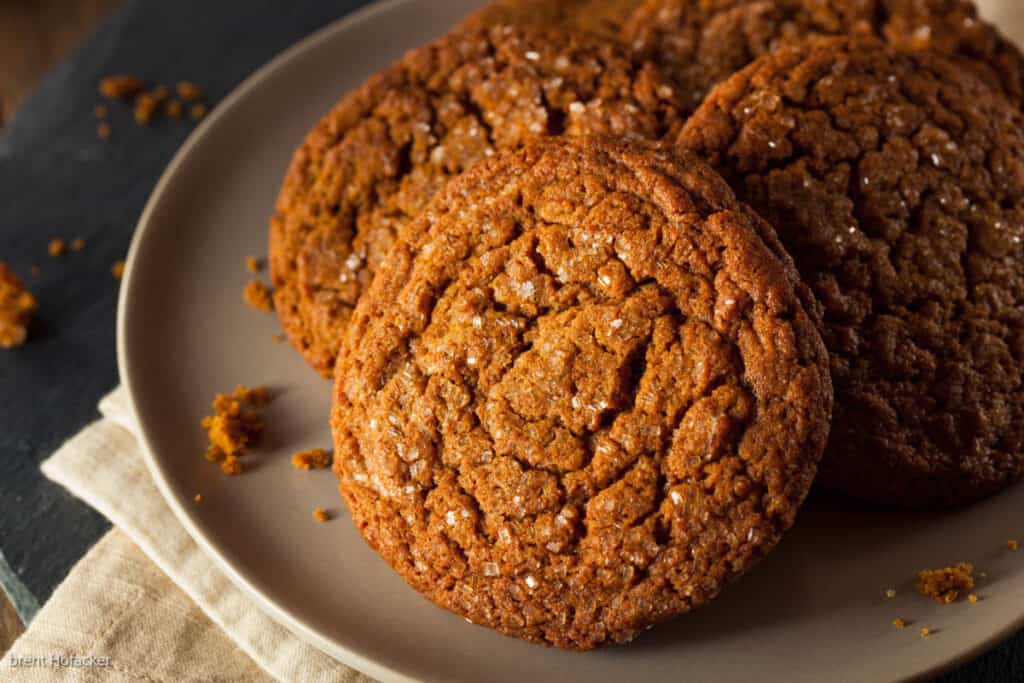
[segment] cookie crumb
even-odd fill
[[[1019,550],[1020,544],[1018,540],[1012,539],[1007,541],[1006,545],[1009,550],[1015,552]]]
[[[297,453],[292,456],[291,461],[294,468],[301,470],[325,469],[331,466],[332,459],[331,455],[321,448],[316,448]]]
[[[286,336],[282,333],[276,333],[273,338],[276,343],[282,343],[286,340]]]
[[[125,261],[121,260],[114,263],[111,267],[111,274],[115,280],[119,281],[123,278],[125,267]]]
[[[974,587],[973,567],[970,563],[960,562],[953,566],[935,570],[925,569],[919,572],[916,587],[921,594],[935,599],[940,603],[949,604],[955,601],[962,591],[968,591]]]
[[[111,125],[105,122],[101,122],[97,127],[97,134],[100,139],[104,141],[109,140],[112,134],[112,130]]]
[[[254,256],[247,256],[246,259],[246,268],[248,272],[253,273],[260,273],[263,269],[263,262],[258,258]]]
[[[236,476],[242,474],[244,470],[244,467],[241,461],[234,455],[227,455],[220,466],[223,473],[228,476]]]
[[[220,462],[221,469],[228,476],[242,473],[243,466],[238,456],[247,452],[263,432],[264,424],[260,415],[254,408],[265,406],[270,400],[269,394],[264,387],[249,388],[239,384],[231,394],[218,393],[212,403],[213,414],[203,418],[201,425],[207,432],[209,443],[204,457],[211,462]]]
[[[202,495],[198,493],[194,495],[194,502],[197,503],[201,503],[203,499]]]
[[[904,619],[897,617],[892,622],[895,627],[899,629],[903,629],[907,626],[907,622]]]
[[[967,596],[968,601],[972,603],[976,603],[979,601],[979,597],[976,594],[972,593]]]
[[[148,125],[153,119],[160,101],[160,100],[151,93],[143,92],[137,96],[133,113],[134,121],[140,125]]]
[[[205,105],[201,104],[195,104],[190,107],[189,112],[190,116],[193,121],[199,121],[203,119],[207,113],[207,109]]]
[[[923,626],[920,630],[920,634],[922,638],[926,638],[932,635],[933,633],[932,629]]]
[[[48,245],[48,252],[51,257],[58,257],[63,255],[67,248],[67,244],[64,239],[58,238],[52,238]]]
[[[255,280],[251,280],[246,286],[243,293],[243,297],[245,302],[252,307],[258,310],[269,312],[273,311],[273,301],[269,290],[261,281]]]
[[[177,83],[176,90],[178,95],[187,102],[194,102],[202,97],[202,90],[196,85],[187,81],[182,81]]]
[[[313,518],[318,522],[322,523],[330,520],[330,514],[325,510],[321,508],[315,508],[312,512]]]
[[[100,94],[109,99],[127,99],[133,97],[144,90],[146,86],[145,82],[138,78],[128,75],[113,75],[102,79],[99,85],[99,90]]]
[[[38,306],[34,297],[25,287],[23,282],[4,263],[0,262],[0,348],[10,349],[22,345],[26,341],[28,326],[32,315]]]
[[[183,114],[183,106],[181,102],[174,99],[169,99],[165,105],[165,112],[168,117],[174,120],[180,120]]]
[[[94,114],[95,118],[100,119],[105,119],[108,115],[108,108],[104,105],[101,104],[94,107]]]
[[[70,244],[70,249],[75,252],[81,252],[85,247],[85,240],[81,238],[77,238],[72,240]]]
[[[896,595],[896,590],[891,588],[885,591],[885,596],[890,599],[894,598]]]

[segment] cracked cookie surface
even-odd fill
[[[826,39],[764,57],[716,88],[688,123],[680,138],[681,145],[706,157],[728,179],[740,197],[771,222],[825,309],[824,338],[831,352],[836,401],[831,442],[818,478],[827,486],[871,502],[900,507],[951,506],[996,492],[1024,475],[1024,133],[1022,113],[955,64],[935,55],[896,52],[872,40]]]
[[[810,486],[827,436],[832,396],[825,348],[803,301],[808,293],[768,227],[702,162],[689,154],[597,137],[540,141],[481,163],[447,185],[396,244],[354,313],[338,361],[332,424],[340,489],[360,533],[408,583],[439,605],[509,635],[561,647],[585,649],[628,640],[646,628],[708,602],[772,548],[790,525]]]
[[[676,79],[682,91],[690,96],[688,111],[697,107],[711,88],[757,58],[783,46],[796,44],[810,37],[851,36],[883,38],[900,49],[933,50],[957,58],[993,88],[1000,89],[1018,106],[1024,105],[1024,56],[991,25],[980,19],[973,3],[966,0],[646,0],[625,24],[624,40],[634,46],[638,54],[664,65],[667,73]]]
[[[448,180],[479,159],[544,135],[610,134],[651,139],[665,137],[679,125],[677,93],[651,64],[637,66],[625,51],[601,41],[561,32],[502,26],[456,33],[412,52],[345,99],[320,122],[297,151],[279,197],[270,230],[270,266],[275,288],[275,307],[290,340],[320,373],[330,376],[344,323],[397,234]]]
[[[621,40],[623,26],[640,4],[640,0],[498,0],[469,16],[460,26],[467,28],[503,24],[525,25],[562,28],[591,34],[615,41]]]

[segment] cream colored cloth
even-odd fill
[[[17,682],[48,681],[241,681],[362,682],[371,680],[307,645],[263,613],[235,587],[191,539],[162,498],[146,469],[133,432],[135,425],[126,393],[118,389],[99,404],[103,419],[84,429],[42,465],[43,472],[111,520],[116,528],[83,558],[0,662],[0,680]],[[59,661],[60,656],[110,657],[81,663]]]

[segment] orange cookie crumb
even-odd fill
[[[236,456],[228,455],[221,464],[220,466],[223,473],[228,476],[236,476],[243,473],[244,467],[240,460]]]
[[[53,257],[58,257],[64,254],[67,248],[67,244],[64,239],[58,238],[53,238],[48,245],[48,253]]]
[[[27,337],[27,331],[31,316],[38,306],[32,294],[25,288],[23,283],[4,263],[0,262],[0,348],[11,348],[22,345]]]
[[[312,513],[314,519],[317,521],[322,523],[330,520],[330,514],[325,510],[321,508],[315,508]]]
[[[194,497],[194,502],[197,503],[201,503],[203,498],[202,495],[197,493]]]
[[[204,118],[207,113],[207,109],[205,105],[201,104],[195,104],[190,107],[189,112],[190,116],[193,121],[199,121]]]
[[[181,119],[183,112],[183,106],[181,102],[172,98],[165,103],[165,112],[169,118],[176,120]]]
[[[1007,548],[1011,551],[1015,551],[1019,550],[1020,544],[1018,540],[1011,539],[1007,541]]]
[[[99,85],[99,92],[105,97],[112,99],[125,99],[133,97],[145,89],[145,82],[135,77],[127,75],[113,75],[102,79]]]
[[[151,93],[143,92],[136,97],[133,115],[137,124],[142,125],[148,125],[153,119],[160,101],[158,98]]]
[[[893,624],[896,628],[901,629],[905,628],[907,626],[907,622],[903,619],[898,617],[893,620]]]
[[[71,241],[70,246],[71,250],[75,252],[81,252],[85,247],[85,240],[81,238],[77,238]]]
[[[919,572],[916,587],[922,595],[931,597],[944,604],[949,604],[955,601],[962,591],[968,591],[974,587],[973,565],[965,562],[960,562],[953,566],[935,570],[925,569]]]
[[[243,292],[243,297],[245,302],[252,307],[259,310],[269,312],[273,310],[273,302],[271,294],[267,287],[261,281],[255,280],[251,280],[246,286]]]
[[[120,281],[123,276],[125,268],[125,261],[117,261],[112,265],[111,269],[111,273],[114,279]]]
[[[920,631],[920,633],[921,637],[926,638],[930,636],[933,632],[930,628],[926,627],[922,627]]]
[[[967,596],[968,601],[972,603],[976,603],[979,601],[979,597],[976,594],[972,593]]]
[[[264,387],[249,388],[239,384],[231,394],[218,393],[212,403],[213,414],[203,418],[201,425],[207,432],[209,443],[204,457],[211,462],[219,462],[223,472],[228,475],[242,474],[243,466],[238,457],[249,450],[263,432],[264,424],[261,417],[254,408],[266,405],[270,399],[269,394]]]
[[[187,81],[182,81],[177,84],[176,89],[178,95],[184,100],[188,102],[192,102],[201,98],[202,96],[202,90],[196,85]]]
[[[291,461],[294,468],[302,470],[325,469],[331,466],[332,459],[331,455],[321,448],[317,448],[296,453],[292,456]]]
[[[258,258],[254,256],[247,256],[246,259],[246,268],[248,272],[253,273],[257,273],[263,271],[263,262]]]

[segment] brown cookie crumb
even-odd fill
[[[170,119],[177,120],[181,119],[183,112],[183,106],[181,102],[177,100],[171,99],[166,102],[165,107],[165,112]]]
[[[1019,550],[1020,545],[1018,540],[1012,539],[1007,541],[1007,548],[1011,551],[1015,552]]]
[[[97,135],[101,140],[106,141],[110,139],[112,133],[112,129],[109,123],[103,122],[97,125]]]
[[[921,594],[935,599],[940,603],[949,604],[955,601],[962,591],[968,591],[974,587],[973,564],[961,562],[953,566],[940,569],[924,569],[919,572],[916,587]]]
[[[105,119],[108,115],[108,109],[104,104],[94,106],[94,114],[95,118],[100,119]]]
[[[202,97],[202,91],[198,86],[190,82],[182,81],[177,84],[176,89],[178,95],[187,102],[194,102]]]
[[[301,470],[326,469],[330,467],[332,463],[331,454],[321,448],[317,448],[296,453],[292,456],[291,461],[294,468]]]
[[[207,113],[207,107],[202,104],[193,104],[189,109],[189,115],[193,121],[199,121],[204,118]]]
[[[243,297],[245,302],[252,307],[258,310],[269,312],[273,311],[273,303],[272,296],[269,290],[263,282],[256,280],[252,280],[246,286],[243,292]]]
[[[217,394],[212,404],[214,413],[202,419],[201,425],[207,432],[209,443],[205,456],[208,461],[215,462],[221,461],[221,470],[228,475],[240,474],[243,468],[237,456],[247,452],[263,432],[264,424],[259,414],[254,408],[266,405],[270,399],[267,390],[263,387],[250,388],[240,385],[230,394]]]
[[[148,125],[153,119],[158,107],[160,100],[152,94],[143,92],[136,98],[133,116],[137,124],[142,125]]]
[[[100,94],[109,99],[127,99],[133,97],[144,90],[146,86],[145,82],[135,77],[127,75],[113,75],[105,78],[99,83],[99,90]]]
[[[264,266],[261,260],[254,256],[247,256],[246,259],[246,268],[248,272],[253,273],[258,273],[262,271]]]
[[[897,617],[893,620],[893,624],[896,628],[901,629],[905,628],[907,626],[907,622],[902,618]]]
[[[201,503],[203,499],[202,495],[198,493],[194,495],[194,502],[197,503]]]
[[[223,473],[228,476],[236,476],[244,472],[244,466],[236,456],[231,455],[227,455],[221,464],[220,467]]]
[[[976,603],[979,601],[979,597],[976,594],[972,593],[967,596],[968,601],[972,603]]]
[[[85,240],[81,238],[77,238],[72,240],[70,244],[70,249],[75,252],[81,252],[85,247]]]
[[[24,284],[4,263],[0,262],[0,348],[11,348],[22,345],[27,337],[27,329],[32,313],[37,309],[37,303],[32,294],[25,289]]]
[[[927,627],[922,627],[920,631],[921,638],[926,638],[931,636],[933,634],[933,630]]]
[[[318,522],[322,523],[330,520],[331,518],[330,514],[325,510],[321,508],[315,508],[312,512],[313,518]]]
[[[51,257],[58,257],[63,255],[67,248],[67,244],[65,240],[60,238],[53,238],[48,245],[48,252]]]
[[[125,261],[121,260],[114,263],[111,268],[111,274],[115,280],[120,281],[123,277],[124,272],[125,268]]]

